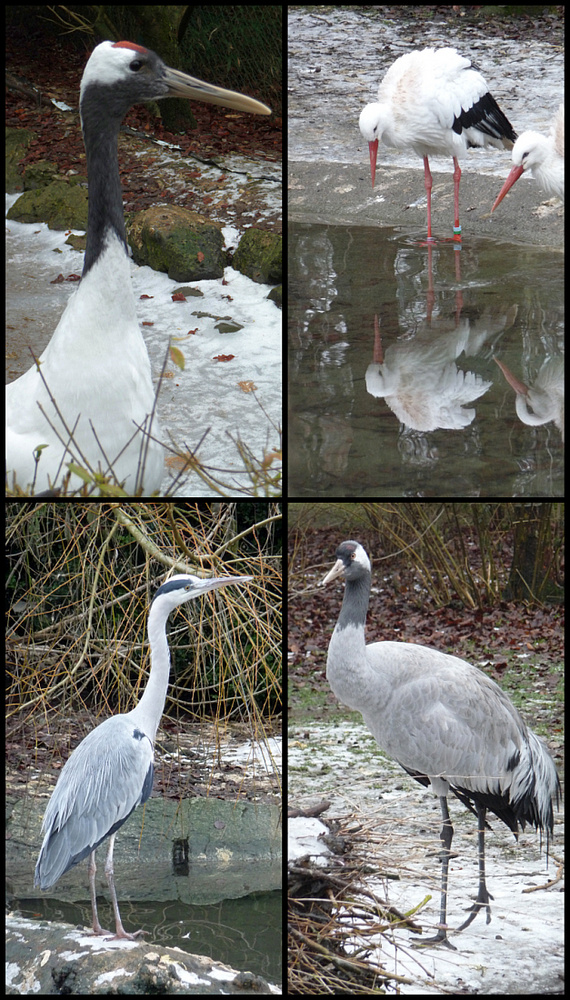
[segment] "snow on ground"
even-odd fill
[[[131,263],[131,276],[138,314],[150,356],[155,386],[168,349],[169,336],[186,359],[183,372],[170,362],[159,394],[158,413],[166,441],[174,441],[180,450],[195,449],[205,434],[205,440],[197,455],[206,464],[219,470],[221,480],[232,484],[230,491],[249,485],[235,442],[239,437],[258,460],[280,446],[282,383],[281,309],[267,298],[272,286],[256,283],[230,267],[225,269],[224,279],[183,283],[170,280],[167,275]],[[67,233],[49,230],[47,225],[7,222],[7,320],[10,381],[33,364],[28,347],[38,356],[48,342],[77,284],[51,284],[58,274],[82,273],[84,255],[65,244]],[[267,212],[272,213],[281,190],[278,165],[266,164],[264,170],[273,177],[265,179]],[[213,489],[192,473],[173,495],[213,496]],[[219,317],[227,318],[243,327],[235,333],[220,334],[216,328]],[[230,225],[223,228],[225,246],[237,246],[241,233]],[[197,293],[183,302],[172,302],[172,294],[181,286],[190,287]],[[234,355],[232,362],[214,362],[215,356]],[[18,195],[6,197],[7,209],[17,200]],[[167,474],[162,488],[167,491],[172,478]],[[251,383],[257,392],[243,390]]]
[[[560,882],[547,889],[543,885],[554,878],[563,855],[563,828],[561,814],[555,814],[555,832],[547,870],[545,854],[540,852],[538,835],[527,828],[517,844],[509,830],[491,814],[486,839],[487,887],[494,898],[490,925],[481,913],[465,931],[450,936],[458,951],[437,945],[416,950],[412,945],[422,937],[401,928],[377,937],[377,950],[370,953],[370,961],[413,981],[413,985],[400,985],[402,995],[436,995],[442,993],[560,993],[563,971],[563,890]],[[357,853],[369,857],[370,866],[380,874],[368,877],[365,884],[381,899],[405,913],[432,897],[413,917],[430,936],[439,918],[440,869],[436,854],[439,848],[440,812],[438,800],[382,754],[365,725],[348,721],[335,724],[308,723],[289,729],[289,806],[302,809],[328,798],[332,803],[321,819],[344,818],[343,836],[352,829]],[[452,795],[448,804],[455,831],[452,849],[458,856],[451,860],[447,919],[451,929],[460,925],[477,891],[476,818]],[[329,830],[317,819],[300,817],[289,821],[289,860],[295,860],[309,853],[314,864],[326,864],[328,850],[318,837]]]

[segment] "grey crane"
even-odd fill
[[[108,718],[84,738],[63,767],[45,812],[42,828],[45,834],[35,870],[35,884],[44,890],[55,884],[62,875],[89,855],[89,878],[93,917],[93,931],[95,935],[109,934],[99,923],[96,900],[95,877],[95,849],[110,837],[105,869],[116,922],[116,938],[134,939],[144,932],[126,933],[121,920],[114,883],[113,850],[116,833],[137,806],[149,799],[153,782],[153,745],[165,702],[170,670],[170,656],[166,633],[167,617],[176,607],[205,593],[232,584],[242,584],[253,580],[252,576],[230,576],[204,579],[191,575],[180,574],[173,576],[155,592],[148,618],[148,633],[151,655],[151,670],[143,696],[133,711]]]
[[[326,584],[344,574],[345,590],[341,611],[329,645],[326,675],[333,692],[345,705],[359,712],[381,748],[394,758],[414,779],[431,788],[439,798],[442,816],[442,871],[440,921],[435,937],[423,940],[454,946],[447,939],[447,895],[449,862],[453,832],[446,799],[451,790],[478,818],[479,887],[476,899],[459,931],[469,926],[481,909],[486,908],[487,924],[491,921],[490,899],[485,880],[484,833],[489,809],[516,834],[528,823],[546,833],[547,846],[553,830],[553,796],[557,803],[560,786],[554,762],[542,741],[526,725],[507,695],[484,673],[462,659],[425,646],[391,641],[366,644],[364,631],[371,585],[371,563],[362,545],[349,539],[338,546],[336,563],[321,583]]]

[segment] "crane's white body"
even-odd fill
[[[453,833],[445,799],[451,790],[477,814],[480,822],[480,892],[473,916],[485,904],[490,921],[489,896],[485,887],[483,835],[486,809],[492,810],[515,833],[528,822],[546,831],[547,842],[553,827],[552,798],[558,795],[559,783],[554,763],[543,742],[526,725],[509,698],[487,675],[462,659],[421,645],[388,641],[365,644],[364,626],[370,593],[371,565],[361,544],[350,540],[339,545],[336,564],[323,581],[327,583],[344,573],[346,586],[342,609],[330,641],[326,675],[333,692],[344,704],[359,712],[380,746],[422,784],[429,784],[440,800],[445,825],[441,836],[446,853],[442,879],[441,924],[445,924],[448,861]],[[446,940],[445,929],[439,932],[437,941]]]
[[[94,472],[111,473],[133,495],[137,489],[149,494],[160,489],[164,471],[164,450],[160,440],[161,432],[157,417],[151,421],[155,395],[147,349],[138,323],[130,276],[130,262],[122,242],[114,232],[109,231],[106,252],[99,257],[72,296],[50,342],[40,356],[40,372],[36,365],[6,387],[7,469],[9,488],[14,474],[19,486],[39,492],[61,483],[69,461]],[[67,492],[80,488],[84,480],[71,473]],[[36,447],[46,444],[36,469],[34,454]]]
[[[368,105],[362,110],[359,121],[361,134],[369,144],[372,181],[374,187],[378,142],[402,150],[411,150],[424,159],[425,183],[428,200],[428,235],[431,239],[431,191],[432,183],[428,156],[452,156],[454,163],[455,224],[458,229],[458,200],[460,172],[458,159],[471,146],[512,147],[516,134],[489,92],[485,79],[469,60],[450,47],[439,49],[428,48],[410,52],[398,58],[389,69],[379,86],[377,101]]]
[[[562,103],[559,108],[548,137],[533,131],[528,131],[519,136],[512,149],[512,158],[513,166],[493,206],[493,212],[516,181],[521,177],[524,172],[529,171],[547,197],[557,197],[564,200],[564,107]]]
[[[69,468],[72,463],[83,470],[91,487],[96,474],[104,474],[112,484],[120,483],[130,495],[156,493],[160,488],[164,473],[164,452],[158,420],[154,412],[155,396],[148,353],[137,319],[126,241],[117,148],[119,125],[130,107],[136,103],[171,96],[196,99],[259,114],[270,114],[270,109],[254,99],[208,84],[166,66],[155,53],[133,43],[105,41],[96,47],[87,63],[81,82],[80,110],[88,164],[89,204],[87,239],[83,276],[38,364],[6,387],[7,437],[7,485],[38,493],[56,486],[68,494],[84,485],[85,477]]]
[[[86,736],[63,767],[45,813],[42,826],[45,835],[36,866],[35,883],[43,889],[49,888],[68,870],[89,855],[94,934],[104,934],[98,919],[95,894],[95,850],[106,839],[111,838],[106,868],[115,915],[117,937],[131,937],[122,926],[114,887],[112,854],[116,832],[136,807],[150,798],[153,780],[153,745],[165,702],[170,670],[170,656],[166,633],[167,617],[176,607],[209,591],[232,584],[249,582],[253,577],[233,576],[205,579],[183,574],[173,576],[157,590],[149,612],[148,631],[151,654],[151,672],[143,695],[134,710],[107,719]]]

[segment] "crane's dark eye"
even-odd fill
[[[141,60],[137,59],[136,59],[131,62],[130,67],[130,68],[133,72],[137,72],[141,69],[143,64]]]

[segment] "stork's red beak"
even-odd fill
[[[492,213],[524,171],[523,165],[513,167],[492,207],[491,212]]]
[[[495,362],[497,363],[503,373],[504,376],[507,381],[515,391],[517,393],[526,396],[528,393],[528,387],[523,383],[496,357],[494,357]]]
[[[369,142],[369,147],[370,161],[372,182],[372,186],[374,187],[375,179],[375,175],[377,158],[378,144],[378,139],[373,141]]]

